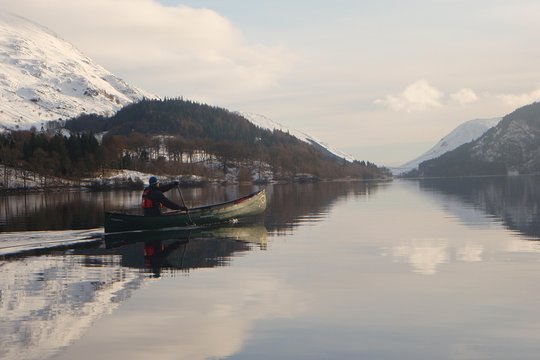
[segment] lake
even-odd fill
[[[540,352],[540,217],[540,176],[522,176],[396,181],[385,183],[339,182],[331,183],[268,185],[268,207],[265,215],[255,221],[191,233],[170,232],[159,238],[153,237],[110,239],[102,237],[103,209],[137,208],[141,192],[80,192],[0,196],[0,359],[276,359],[537,359]],[[188,206],[226,201],[259,189],[255,186],[214,186],[182,190]],[[170,198],[179,201],[179,194],[170,191]]]

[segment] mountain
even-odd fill
[[[456,176],[479,175],[494,175],[524,173],[535,173],[540,171],[540,101],[532,104],[522,107],[507,115],[494,127],[489,130],[477,140],[461,146],[454,150],[445,154],[438,158],[423,162],[419,166],[419,174],[425,176]]]
[[[82,114],[93,114],[110,116],[125,106],[144,98],[157,99],[155,95],[129,85],[94,62],[70,44],[60,38],[48,29],[16,15],[0,12],[0,99],[0,127],[9,128],[28,128],[32,126],[40,127],[45,121],[74,118]],[[337,157],[353,162],[354,158],[306,134],[291,130],[261,115],[242,113],[241,115],[256,125],[269,130],[282,130],[311,145]]]
[[[146,99],[124,107],[112,116],[83,115],[66,121],[65,128],[78,136],[67,139],[59,139],[68,147],[80,148],[76,153],[80,155],[83,149],[87,152],[86,157],[96,159],[85,163],[96,166],[115,167],[121,166],[133,170],[149,172],[148,163],[152,161],[164,172],[167,160],[170,174],[188,164],[190,168],[192,175],[198,166],[201,177],[210,168],[219,168],[225,171],[228,167],[239,166],[246,172],[256,168],[258,174],[265,168],[271,172],[274,178],[330,179],[343,178],[357,178],[368,179],[388,177],[387,170],[379,168],[374,164],[356,161],[348,162],[311,142],[301,140],[284,131],[276,129],[271,131],[255,124],[239,114],[225,109],[178,98],[174,99]],[[38,140],[25,146],[23,137],[18,144],[25,154],[44,154],[37,148]],[[88,172],[83,167],[73,168],[81,162],[75,157],[62,168],[72,172]],[[101,144],[88,140],[94,134],[104,134]],[[43,161],[37,163],[31,157],[28,162],[37,169]],[[0,136],[0,150],[2,150],[2,140]]]
[[[71,118],[86,113],[110,115],[126,105],[144,98],[156,98],[156,96],[128,84],[91,60],[69,43],[61,39],[48,29],[16,15],[0,12],[0,126],[6,128],[27,128],[34,125],[38,127],[46,121]]]
[[[302,141],[314,146],[322,151],[334,156],[345,160],[349,162],[354,162],[355,160],[352,156],[341,151],[305,133],[287,127],[263,115],[251,113],[239,112],[237,113],[259,127],[272,131],[278,130],[291,135]]]
[[[395,172],[399,173],[407,172],[417,168],[419,164],[425,161],[436,158],[447,152],[451,151],[462,145],[470,142],[479,138],[487,131],[498,124],[502,118],[485,119],[477,119],[468,121],[460,125],[443,138],[427,152],[399,167]]]

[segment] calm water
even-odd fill
[[[307,185],[276,185],[267,187],[269,204],[266,214],[257,222],[199,232],[172,232],[140,238],[102,239],[102,209],[137,207],[140,194],[136,192],[56,194],[0,197],[0,341],[0,359],[368,359],[537,359],[540,352],[540,223],[540,177],[513,177],[418,181],[396,181],[382,184],[338,183]],[[258,188],[212,187],[183,190],[188,205],[224,201]]]

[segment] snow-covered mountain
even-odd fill
[[[343,159],[349,162],[355,161],[355,158],[350,155],[343,152],[303,132],[286,127],[286,126],[272,120],[265,116],[259,114],[239,112],[237,113],[254,124],[264,129],[272,130],[279,130],[290,134],[298,139],[316,147],[319,147],[327,151],[335,156]]]
[[[128,84],[95,63],[69,43],[63,40],[47,29],[21,17],[0,11],[0,127],[15,128],[24,128],[34,125],[38,126],[46,121],[70,118],[84,113],[111,114],[128,104],[143,98],[156,98],[156,96]]]
[[[399,167],[395,172],[400,173],[406,172],[411,170],[417,168],[419,164],[427,160],[433,159],[438,157],[445,153],[455,149],[464,144],[470,142],[479,138],[489,130],[497,125],[503,118],[492,118],[490,119],[477,119],[468,121],[460,125],[443,138],[427,152]]]
[[[48,29],[16,15],[0,11],[0,128],[28,128],[33,125],[38,128],[47,121],[72,118],[84,113],[90,114],[111,115],[127,105],[143,98],[153,99],[158,97],[128,84],[91,60],[72,45],[60,38]],[[240,114],[260,127],[272,130],[277,129],[287,132],[299,139],[347,161],[351,162],[355,160],[352,156],[342,152],[304,133],[288,128],[261,115],[242,113]]]
[[[540,172],[540,101],[522,107],[505,116],[496,126],[490,129],[478,139],[464,145],[437,158],[421,163],[418,170],[420,175],[426,177],[457,176],[523,174],[536,174]]]

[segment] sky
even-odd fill
[[[299,130],[352,155],[355,159],[370,161],[380,165],[397,166],[421,155],[460,124],[468,120],[503,116],[524,105],[540,100],[540,20],[540,2],[536,0],[294,0],[251,1],[231,0],[72,0],[0,0],[0,10],[12,12],[47,27],[108,70],[131,84],[162,97],[179,97],[239,111],[260,114],[293,129]]]

